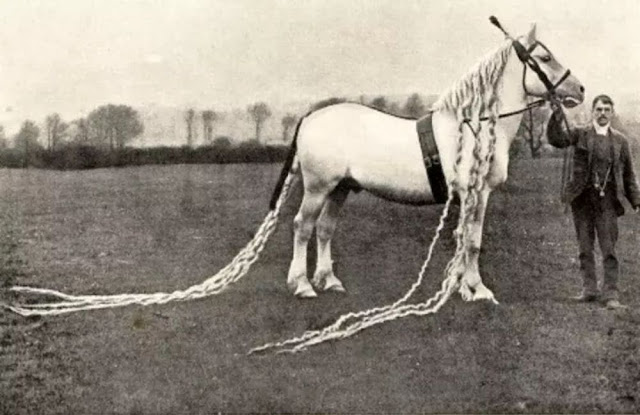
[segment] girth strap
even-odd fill
[[[434,198],[436,203],[445,203],[448,198],[448,187],[443,172],[438,151],[433,132],[432,117],[433,113],[430,113],[425,116],[417,120],[416,127],[423,159],[427,173],[428,178]]]

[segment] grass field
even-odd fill
[[[342,313],[390,303],[402,295],[415,279],[436,226],[442,206],[410,207],[382,201],[363,193],[349,197],[333,246],[337,272],[348,290],[348,295],[326,294],[313,301],[297,301],[286,291],[285,280],[291,253],[291,222],[300,197],[299,192],[288,202],[279,227],[249,275],[221,295],[187,303],[97,311],[47,318],[23,318],[0,310],[0,413],[77,413],[162,414],[230,412],[339,412],[398,413],[439,412],[640,412],[640,218],[629,214],[621,219],[619,250],[622,265],[621,300],[632,307],[614,313],[597,304],[575,304],[567,299],[579,291],[580,280],[573,226],[557,199],[561,160],[514,160],[509,183],[491,197],[480,265],[486,285],[493,290],[501,304],[465,303],[456,295],[436,316],[408,318],[371,328],[347,340],[319,345],[302,354],[245,356],[249,348],[324,326]],[[31,170],[0,170],[0,276],[4,283],[54,288],[73,293],[105,293],[167,291],[197,283],[221,269],[251,237],[267,212],[266,205],[280,165],[181,165],[66,172]],[[445,264],[453,252],[452,221],[437,248],[425,285],[414,296],[415,303],[437,291]]]

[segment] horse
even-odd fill
[[[298,122],[290,151],[272,195],[270,210],[253,238],[228,265],[201,283],[170,292],[113,294],[109,295],[70,295],[51,289],[17,286],[10,289],[15,292],[58,297],[58,302],[39,304],[7,304],[0,302],[0,306],[24,316],[53,315],[136,304],[147,305],[189,300],[218,294],[247,274],[276,228],[282,207],[295,180],[301,176],[304,188],[302,202],[294,220],[293,256],[287,276],[287,288],[299,298],[317,297],[317,291],[346,291],[332,269],[331,240],[337,225],[338,216],[350,192],[364,190],[382,198],[401,203],[420,204],[440,203],[442,188],[431,187],[419,144],[416,121],[391,115],[355,103],[340,103],[310,112]],[[455,195],[460,201],[460,218],[456,229],[457,249],[447,268],[445,282],[451,281],[465,300],[495,300],[492,292],[483,284],[478,265],[485,211],[491,191],[507,179],[510,148],[525,110],[549,100],[571,108],[584,100],[584,86],[560,64],[546,46],[537,40],[534,24],[527,35],[512,39],[492,16],[491,21],[507,35],[508,41],[481,60],[462,78],[442,94],[430,110],[432,131],[440,165],[448,189],[441,224]],[[307,274],[307,248],[314,229],[317,236],[317,266],[311,281]],[[372,318],[367,324],[384,320]],[[533,97],[541,98],[533,103],[528,102]]]
[[[335,274],[332,265],[331,242],[337,225],[339,214],[350,192],[363,190],[381,198],[400,203],[423,205],[437,203],[427,176],[416,129],[416,120],[394,116],[360,104],[347,102],[328,106],[308,113],[298,123],[288,159],[283,168],[272,199],[272,205],[279,197],[284,180],[300,173],[304,188],[302,201],[294,220],[293,253],[287,277],[287,287],[298,298],[314,298],[319,291],[346,292],[344,286]],[[515,39],[510,38],[495,51],[482,58],[469,72],[442,94],[431,108],[433,133],[450,198],[456,196],[460,202],[460,218],[456,236],[465,242],[459,266],[459,292],[465,300],[495,300],[492,292],[483,284],[478,265],[486,207],[492,190],[507,180],[510,146],[514,139],[524,111],[535,97],[541,101],[555,99],[570,108],[584,100],[584,88],[578,79],[562,66],[546,46],[536,39],[536,24],[526,34]],[[310,281],[307,274],[307,250],[315,228],[317,241],[317,267]]]

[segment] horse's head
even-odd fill
[[[536,39],[536,27],[534,23],[528,34],[517,39],[513,43],[517,55],[524,65],[523,85],[526,93],[533,96],[559,99],[566,107],[573,107],[583,102],[584,98],[584,88],[580,81],[558,62],[555,57],[545,45]]]

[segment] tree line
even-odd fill
[[[224,115],[212,109],[198,110],[189,107],[184,113],[185,131],[183,150],[161,147],[153,149],[133,149],[128,145],[144,132],[144,125],[138,112],[130,106],[110,104],[100,106],[84,117],[67,122],[57,113],[49,114],[44,121],[42,129],[32,120],[23,121],[19,131],[12,137],[7,137],[4,130],[0,125],[0,167],[23,167],[30,166],[60,168],[86,168],[118,165],[175,162],[190,162],[187,157],[193,157],[196,162],[236,162],[271,161],[285,156],[286,152],[269,150],[263,139],[265,123],[274,115],[271,108],[266,102],[256,102],[245,109],[254,126],[254,135],[247,140],[250,144],[235,145],[229,137],[221,136],[213,137],[216,125]],[[371,98],[360,97],[354,101],[394,115],[417,119],[426,113],[435,97],[431,96],[426,99],[414,92],[402,103],[394,102],[382,95]],[[285,146],[291,139],[294,127],[302,114],[286,113],[280,120],[282,134],[280,144],[271,143],[271,147]],[[332,97],[310,104],[309,112],[326,106],[352,100],[342,97]],[[204,145],[195,146],[199,123]]]
[[[58,113],[54,113],[46,117],[44,125],[43,143],[40,139],[41,133],[40,129],[34,121],[28,120],[23,122],[17,134],[10,141],[6,136],[4,129],[0,125],[0,147],[7,148],[13,141],[13,147],[27,152],[32,149],[44,149],[52,151],[66,145],[86,145],[101,148],[107,148],[112,151],[124,148],[131,140],[144,132],[144,126],[136,110],[129,106],[108,104],[99,107],[92,111],[87,117],[74,120],[68,123],[62,120]]]
[[[363,96],[354,101],[394,115],[417,119],[426,113],[430,105],[435,98],[431,97],[426,102],[419,94],[415,93],[410,95],[402,105],[392,101],[384,96],[378,96],[368,100]],[[263,138],[263,130],[265,122],[274,114],[268,104],[264,102],[258,102],[248,106],[246,110],[255,127],[255,134],[251,139],[261,142]],[[214,126],[215,122],[221,120],[221,114],[211,110],[205,110],[200,113],[203,131],[203,139],[206,144],[212,143]],[[186,144],[191,147],[195,141],[196,131],[196,122],[198,118],[198,111],[190,107],[185,113],[185,119],[187,135]],[[282,131],[282,142],[290,141],[293,128],[300,118],[294,114],[287,113],[280,120]],[[332,97],[310,104],[309,111],[317,110],[326,106],[349,101],[346,97]]]

